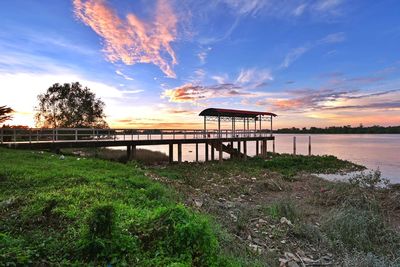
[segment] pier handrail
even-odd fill
[[[223,130],[219,132],[217,129],[143,129],[121,128],[0,128],[0,144],[6,144],[24,142],[34,143],[45,142],[68,142],[112,140],[117,141],[128,140],[162,140],[166,139],[170,140],[179,139],[211,139],[251,137],[267,137],[273,135],[268,129],[262,130]]]

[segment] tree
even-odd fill
[[[38,95],[39,106],[36,109],[35,119],[37,127],[46,127],[87,128],[94,127],[103,128],[107,127],[105,116],[103,109],[105,105],[103,101],[95,97],[95,94],[91,92],[89,88],[85,87],[83,88],[79,82],[74,83],[54,84],[48,89],[46,93]]]
[[[10,115],[13,111],[14,113],[14,110],[6,106],[0,106],[0,123],[2,123],[6,121],[11,119],[13,117]]]

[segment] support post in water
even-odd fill
[[[259,142],[260,141],[256,140],[256,156],[260,155],[259,154]]]
[[[219,145],[219,163],[222,163],[223,161],[223,152],[222,148],[223,144],[221,141],[218,145]]]
[[[169,163],[173,163],[173,144],[169,144]]]
[[[273,153],[275,153],[275,138],[273,141]]]
[[[179,143],[178,146],[178,162],[181,163],[182,161],[182,144]]]
[[[247,141],[243,141],[243,150],[244,158],[246,161],[247,157]]]
[[[262,151],[262,156],[265,157],[267,156],[267,142],[266,140],[262,140],[262,149],[261,147]]]
[[[215,156],[214,151],[215,153],[214,149],[215,151],[214,147],[215,149],[214,144],[215,143],[211,143],[211,161],[214,161],[215,160]]]
[[[293,155],[296,155],[296,138],[294,135],[293,140]]]
[[[198,150],[198,143],[195,144],[195,148],[196,152],[195,150],[196,156],[196,162],[200,161],[199,160],[199,156],[198,158],[199,155]]]
[[[129,144],[127,147],[127,161],[130,161],[132,158],[131,146]]]
[[[208,142],[205,142],[205,160],[207,163],[209,159]]]
[[[134,159],[136,159],[136,145],[132,145],[131,148],[131,160]]]
[[[240,154],[241,151],[241,143],[239,140],[237,143],[237,149]]]
[[[311,156],[311,136],[309,136],[308,152],[308,155]]]
[[[233,152],[234,147],[233,149],[233,144],[235,143],[231,142],[230,143],[230,147]],[[230,153],[230,159],[234,158],[233,157],[233,153]]]

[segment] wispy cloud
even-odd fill
[[[237,78],[232,82],[227,81],[228,77],[227,75],[221,76],[212,76],[212,79],[216,80],[219,84],[203,85],[195,83],[187,83],[178,87],[164,90],[162,94],[162,98],[168,98],[170,102],[187,102],[196,103],[200,101],[213,98],[232,97],[249,97],[254,96],[256,92],[251,91],[253,90],[266,85],[267,81],[274,80],[269,70],[265,69],[249,68],[251,69],[242,69],[237,76]]]
[[[177,33],[177,18],[167,0],[158,0],[155,9],[155,18],[153,22],[149,23],[141,20],[135,14],[129,13],[125,19],[121,19],[113,9],[106,4],[104,0],[73,0],[75,15],[83,22],[94,30],[104,41],[104,51],[108,60],[112,62],[121,61],[129,66],[138,63],[151,63],[156,65],[169,77],[176,77],[172,67],[177,61],[176,56],[171,44],[176,39]],[[169,54],[169,59],[165,58],[164,54]]]
[[[116,74],[122,77],[127,80],[133,80],[133,78],[128,76],[129,75],[127,75],[123,73],[119,70],[116,70]]]
[[[341,13],[338,11],[343,1],[341,0],[295,0],[291,1],[273,0],[219,0],[219,2],[226,5],[238,15],[243,16],[252,15],[250,16],[265,15],[284,18],[288,18],[293,16],[296,17],[300,16],[306,13],[310,13],[312,15],[337,15]]]
[[[329,34],[323,38],[311,43],[292,49],[285,57],[283,61],[280,66],[280,68],[287,68],[304,54],[310,50],[321,45],[327,44],[338,43],[343,42],[345,39],[345,35],[342,31],[337,33]]]

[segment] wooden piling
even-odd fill
[[[205,142],[205,161],[208,162],[209,160],[209,155],[208,146],[208,142]]]
[[[262,140],[262,144],[261,148],[262,152],[260,153],[262,153],[262,157],[266,157],[267,155],[266,149],[267,145],[267,141],[266,140]]]
[[[131,146],[129,144],[127,147],[127,161],[130,161],[132,158]]]
[[[311,136],[309,136],[308,152],[308,155],[311,156]]]
[[[247,142],[245,141],[243,141],[243,150],[244,158],[246,161],[247,157]]]
[[[273,153],[275,153],[275,138],[273,141]]]
[[[178,145],[178,162],[181,163],[182,161],[182,145],[180,142]]]
[[[169,144],[169,163],[173,163],[173,144]]]
[[[241,151],[241,143],[239,140],[237,143],[237,149],[240,154]]]
[[[211,161],[214,161],[215,159],[215,152],[214,154],[215,150],[214,143],[211,143]]]
[[[294,135],[293,140],[293,155],[296,155],[296,138]]]
[[[234,142],[230,142],[230,146],[233,151],[233,146]],[[230,158],[231,160],[234,156],[233,153],[230,153]]]
[[[131,148],[131,160],[134,159],[132,160],[136,159],[136,145],[132,145]]]
[[[259,142],[257,139],[256,144],[256,156],[260,155],[259,154]]]
[[[200,161],[199,160],[199,155],[198,151],[199,153],[198,148],[198,143],[196,143],[195,146],[195,150],[196,162]]]
[[[222,145],[223,145],[221,141],[219,144],[219,163],[222,163],[223,161],[223,156]]]

